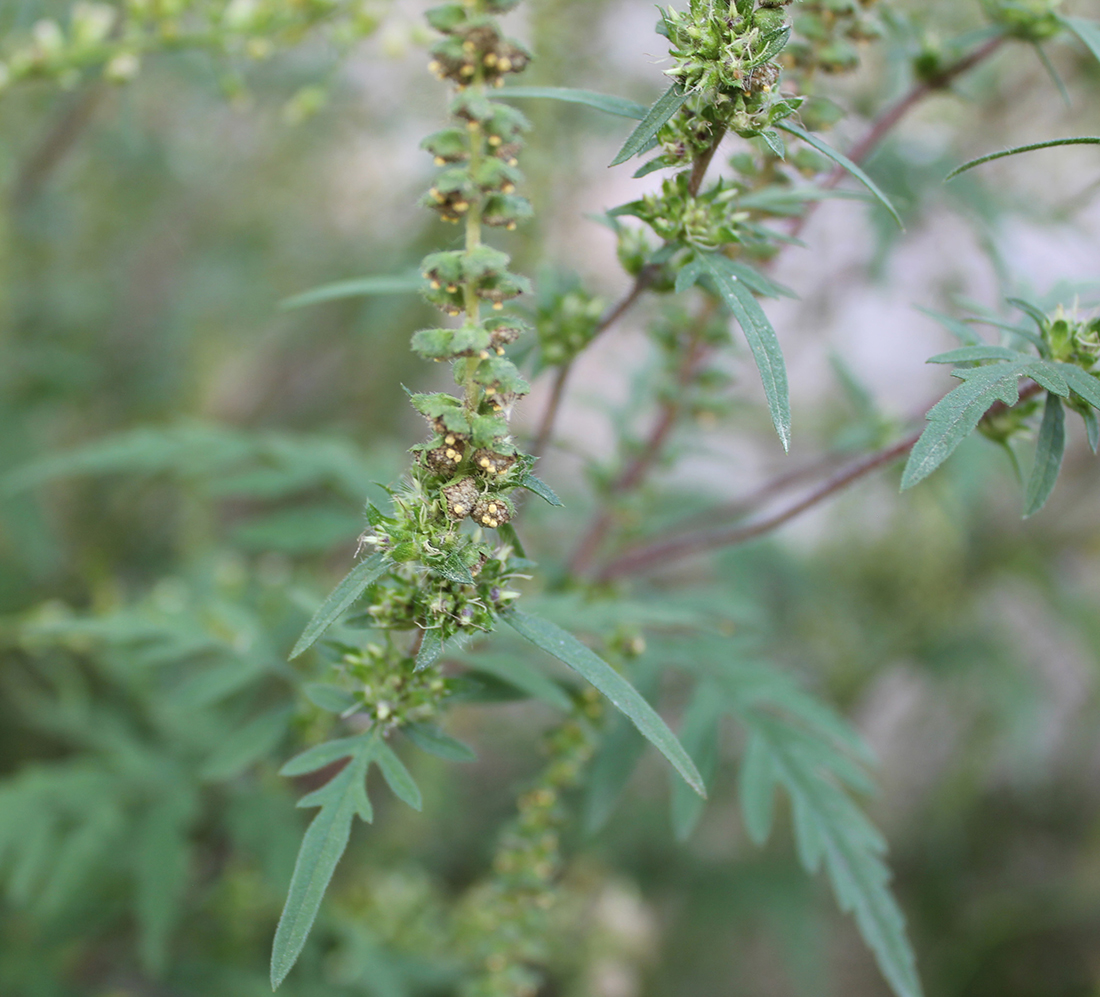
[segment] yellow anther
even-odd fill
[[[439,290],[442,286],[437,280],[433,280],[430,285],[433,290]]]
[[[444,442],[448,445],[453,445],[456,441],[456,437],[452,434],[448,434],[445,438]]]
[[[509,222],[506,226],[506,230],[510,231],[514,231],[517,227],[515,222]]]
[[[498,525],[498,520],[491,518],[486,518],[484,521],[486,525],[492,528],[496,528]]]
[[[495,351],[498,356],[502,356],[505,355],[506,350],[502,347],[495,347]]]
[[[473,54],[476,50],[476,46],[473,41],[468,40],[463,43],[462,48],[465,54]]]
[[[462,213],[466,212],[469,208],[469,203],[464,201],[460,201],[453,204],[453,210],[457,212]]]
[[[495,53],[489,52],[484,57],[483,61],[485,66],[491,67],[496,65],[498,61],[498,58]]]
[[[453,507],[454,514],[459,515],[463,515],[466,513],[467,509],[465,505],[460,503],[456,503]]]
[[[484,457],[479,460],[479,465],[484,468],[487,468],[491,466],[491,462],[488,457]]]
[[[496,135],[491,135],[488,140],[488,144],[493,147],[497,147],[502,144],[502,140],[500,136]]]
[[[491,386],[485,389],[486,396],[492,396],[496,394],[496,389]]]
[[[448,449],[446,452],[446,456],[448,459],[453,461],[458,459],[458,452],[452,449]]]
[[[472,132],[478,131],[480,127],[479,123],[476,121],[468,121],[467,124],[467,129]]]
[[[438,75],[441,73],[442,67],[440,63],[436,60],[432,60],[428,66],[429,71],[434,74]]]
[[[434,159],[434,164],[438,167],[444,166],[446,164],[446,160],[442,157],[436,156]]]
[[[503,302],[494,302],[492,306],[494,310],[503,310]]]
[[[438,189],[433,187],[429,192],[430,196],[439,203],[443,203],[446,199],[441,193]]]
[[[506,183],[501,187],[503,194],[511,194],[515,190],[515,186],[510,183]]]
[[[518,160],[513,157],[508,162],[510,166],[514,167],[518,166]]]
[[[511,71],[513,65],[511,60],[507,57],[501,57],[498,62],[498,68],[503,74]]]
[[[497,511],[497,507],[495,503],[491,503],[488,507],[488,512],[492,515],[496,515]]]
[[[457,285],[453,284],[449,284],[447,287],[447,292],[452,294],[456,293],[458,289]]]
[[[490,355],[488,351],[482,350],[479,354],[480,359],[484,360],[489,358]]]
[[[474,66],[465,63],[460,70],[460,75],[467,77],[471,77],[475,74],[476,70]]]

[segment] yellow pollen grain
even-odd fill
[[[447,449],[446,454],[447,458],[453,461],[458,459],[458,452],[452,449]]]
[[[491,135],[488,140],[488,144],[493,147],[497,147],[502,144],[502,140],[500,136],[496,135]]]
[[[498,468],[494,466],[490,465],[487,469],[490,474],[495,474],[499,473]]]
[[[460,503],[453,505],[453,512],[457,515],[461,515],[465,514],[466,510],[466,506]]]
[[[507,57],[501,57],[498,62],[498,67],[501,72],[506,73],[511,71],[513,65],[512,60]]]
[[[456,441],[454,434],[450,434],[445,437],[445,443],[448,445],[453,445]]]
[[[498,525],[497,519],[487,518],[484,523],[492,528],[496,528]]]
[[[479,462],[479,465],[484,468],[490,467],[491,461],[487,458],[483,457]]]
[[[497,512],[497,507],[495,503],[491,503],[488,507],[488,511],[490,514],[495,516]]]

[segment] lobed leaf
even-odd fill
[[[871,193],[885,208],[903,231],[904,225],[898,212],[888,197],[857,164],[810,133],[788,121],[775,124],[775,127],[798,137],[848,172],[867,188]]]
[[[1044,506],[1055,486],[1062,464],[1065,448],[1065,412],[1060,398],[1055,393],[1049,393],[1039,433],[1033,468],[1026,489],[1024,518],[1028,518],[1037,513]]]
[[[377,733],[373,732],[364,738],[352,739],[358,742],[352,761],[321,790],[300,802],[299,806],[312,798],[321,803],[321,809],[307,829],[298,854],[287,897],[275,934],[270,971],[272,988],[277,989],[296,962],[304,946],[336,867],[348,844],[352,823],[356,815],[369,822],[371,816],[364,788],[367,771],[377,740]]]
[[[617,166],[627,161],[637,154],[644,151],[655,138],[660,130],[679,110],[688,98],[688,94],[680,91],[674,83],[651,107],[610,165]]]
[[[617,116],[637,120],[645,119],[647,112],[645,105],[620,97],[587,90],[561,87],[517,86],[507,88],[492,95],[496,99],[513,99],[542,98],[583,105]]]
[[[297,658],[316,642],[324,633],[386,569],[386,561],[382,553],[376,553],[359,563],[336,587],[326,598],[307,625],[290,655],[290,660]]]
[[[625,678],[571,634],[548,621],[512,609],[500,618],[536,646],[557,658],[574,670],[607,697],[667,759],[696,793],[705,798],[706,793],[703,781],[694,763],[662,718]]]
[[[926,362],[930,364],[951,364],[997,360],[1029,360],[1034,358],[1008,348],[983,345],[981,346],[969,346],[939,354],[930,358]]]

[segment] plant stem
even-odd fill
[[[600,581],[606,581],[622,576],[642,573],[662,567],[673,561],[721,548],[743,544],[773,532],[803,513],[832,497],[866,476],[908,454],[923,433],[923,428],[894,445],[857,460],[831,477],[807,496],[776,514],[742,526],[684,532],[679,536],[627,552],[608,563],[598,575]],[[1039,384],[1030,383],[1021,390],[1017,404],[1030,399],[1043,390]],[[986,414],[986,418],[998,415],[1010,407],[997,401]],[[766,493],[771,489],[766,485],[761,491]]]
[[[1005,35],[998,35],[948,67],[931,79],[919,81],[901,98],[878,117],[864,136],[847,154],[848,158],[857,164],[862,164],[880,145],[887,136],[914,107],[931,94],[948,87],[959,77],[988,59],[1002,47],[1007,39]],[[817,201],[809,204],[806,210],[793,224],[789,233],[794,238],[801,233],[821,202]],[[835,188],[847,174],[845,168],[836,166],[819,186],[827,190]]]

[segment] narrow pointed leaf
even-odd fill
[[[699,795],[705,797],[706,793],[703,781],[694,763],[665,722],[628,681],[575,637],[551,622],[513,610],[502,615],[501,619],[532,643],[569,666],[607,697],[665,757]]]
[[[416,657],[414,670],[418,672],[433,665],[442,655],[444,647],[441,630],[437,628],[432,628],[424,631]]]
[[[1089,408],[1082,416],[1085,424],[1088,442],[1093,453],[1097,454],[1100,449],[1100,418],[1097,417],[1097,412]]]
[[[385,743],[380,740],[375,746],[373,760],[380,769],[387,784],[397,797],[417,811],[422,810],[423,804],[421,792],[408,770],[394,751]]]
[[[857,164],[810,133],[788,121],[776,123],[776,127],[796,136],[804,141],[848,172],[867,188],[871,193],[887,210],[900,228],[905,229],[900,215],[887,196]]]
[[[477,755],[470,747],[451,737],[432,725],[415,723],[406,725],[402,730],[412,743],[422,750],[445,760],[457,762],[469,762],[476,761]]]
[[[290,655],[290,660],[297,658],[318,640],[324,633],[387,568],[384,556],[379,552],[359,563],[336,587],[324,601],[306,627]]]
[[[1089,137],[1072,137],[1045,141],[1016,147],[985,155],[970,161],[956,168],[945,178],[945,182],[951,180],[969,170],[987,163],[1024,153],[1056,147],[1079,145],[1100,145],[1100,137]]]
[[[719,723],[722,712],[722,704],[708,684],[702,683],[683,719],[680,732],[681,743],[695,762],[707,787],[712,782],[718,758],[719,736]],[[705,802],[678,779],[672,788],[671,814],[674,833],[677,840],[683,842],[690,838],[703,814]]]
[[[353,755],[362,749],[364,741],[370,734],[331,740],[313,747],[293,757],[283,765],[279,772],[281,776],[296,776],[306,774],[323,768],[339,760]]]
[[[580,89],[556,87],[518,86],[504,89],[492,95],[495,100],[542,98],[583,105],[617,116],[637,120],[644,119],[648,110],[645,105],[621,97]]]
[[[740,773],[739,790],[742,818],[751,841],[759,847],[765,844],[770,835],[774,817],[774,803],[777,775],[771,756],[758,736],[750,736],[742,762]]]
[[[679,110],[688,98],[688,94],[680,92],[674,83],[651,107],[610,165],[614,166],[622,164],[646,148],[660,130]]]
[[[554,507],[564,507],[564,504],[551,488],[544,482],[536,476],[528,473],[520,483],[520,486],[532,492]]]
[[[1100,60],[1100,24],[1091,20],[1075,17],[1062,17],[1058,19],[1067,27],[1074,32],[1098,60]]]
[[[1055,486],[1062,464],[1065,447],[1065,414],[1061,399],[1051,392],[1047,397],[1045,410],[1039,433],[1036,453],[1033,467],[1026,491],[1024,517],[1027,518],[1037,513],[1044,506]]]
[[[427,282],[417,271],[403,275],[389,276],[376,276],[353,279],[326,284],[283,300],[278,306],[283,310],[289,310],[340,299],[380,295],[417,293],[427,287]]]
[[[930,309],[918,306],[916,310],[934,319],[963,343],[968,346],[985,346],[984,342],[979,334],[967,324],[951,317]]]
[[[355,707],[359,702],[350,692],[335,686],[324,683],[307,683],[301,688],[305,695],[312,703],[321,709],[339,715]]]
[[[718,291],[740,325],[752,352],[762,381],[773,422],[785,450],[789,450],[791,437],[791,422],[788,381],[783,355],[775,331],[752,291],[737,275],[729,265],[730,261],[720,254],[700,253],[697,258],[702,271],[712,278]]]

